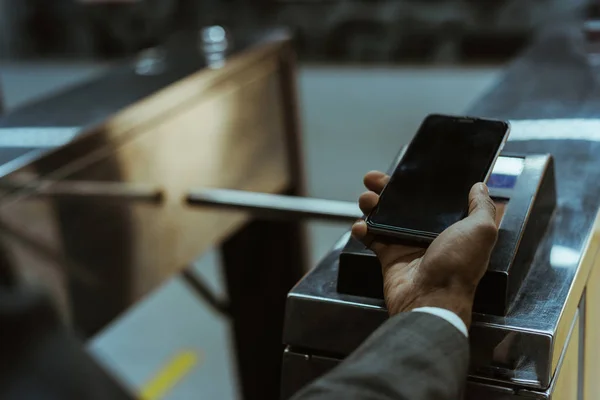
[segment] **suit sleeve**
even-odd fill
[[[456,400],[461,398],[466,381],[469,358],[469,350],[468,339],[457,329],[444,319],[434,315],[418,312],[409,312],[392,317],[369,337],[360,347],[335,369],[306,387],[295,396],[294,400],[356,399],[365,400]]]

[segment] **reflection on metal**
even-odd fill
[[[224,209],[229,209],[246,212],[258,217],[270,219],[318,219],[350,223],[355,221],[363,216],[357,204],[352,202],[305,198],[270,194],[221,189],[199,189],[191,191],[187,198],[188,204],[196,206]]]
[[[141,183],[101,182],[77,181],[28,181],[24,190],[30,190],[31,194],[30,199],[36,199],[42,197],[67,197],[80,199],[84,201],[134,201],[160,204],[164,196],[162,189],[158,188],[153,185],[148,185]],[[0,181],[0,187],[14,189],[20,185],[10,185],[11,182],[4,181]]]
[[[516,176],[520,175],[523,169],[524,165],[524,159],[522,158],[501,156],[497,160],[494,166],[493,170],[493,174],[503,175]]]
[[[201,30],[202,40],[204,47],[203,49],[206,51],[219,51],[224,52],[227,48],[227,40],[226,33],[225,29],[221,26],[215,25],[217,26],[212,26],[206,27]]]
[[[166,53],[162,47],[154,47],[142,51],[138,56],[135,66],[136,73],[140,75],[158,75],[164,72],[167,66]]]
[[[579,258],[579,252],[574,249],[561,245],[553,245],[550,252],[550,262],[554,268],[572,268],[578,264]]]
[[[214,26],[209,26],[200,30],[200,41],[201,51],[205,57],[207,66],[212,69],[216,69],[220,68],[224,65],[229,45],[227,34],[227,31],[221,26],[216,25]]]
[[[0,148],[52,148],[64,145],[75,138],[80,129],[73,127],[46,127],[42,128],[32,127],[24,127],[20,128],[0,128]]]
[[[22,188],[27,191],[31,191],[31,196],[23,198],[24,200],[31,199],[36,199],[42,197],[52,197],[75,198],[85,201],[131,201],[152,203],[159,204],[163,199],[164,195],[162,189],[152,185],[137,183],[103,182],[79,181],[52,181],[48,180],[36,181],[27,181],[25,186],[18,183],[13,179],[9,181],[5,180],[0,180],[0,188],[7,190],[15,190],[18,188]],[[18,194],[23,195],[22,190]]]
[[[600,119],[549,119],[545,120],[525,120],[511,121],[511,132],[509,137],[509,141],[544,140],[577,140],[600,141]]]

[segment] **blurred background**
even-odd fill
[[[544,27],[569,20],[572,11],[588,4],[584,1],[536,0],[386,0],[377,1],[295,0],[94,0],[0,0],[0,78],[5,112],[11,112],[36,99],[47,96],[106,72],[114,63],[136,56],[141,50],[158,45],[180,30],[195,31],[204,26],[217,24],[235,29],[237,36],[276,25],[291,28],[300,61],[298,79],[304,156],[309,197],[354,201],[362,191],[362,175],[370,169],[386,169],[400,146],[408,143],[423,117],[430,113],[461,114],[500,79],[504,65],[515,58]],[[213,399],[238,399],[239,394],[229,322],[201,301],[177,278],[173,278],[140,302],[87,343],[95,357],[129,387],[138,392],[173,356],[192,351],[197,359],[191,370],[161,397],[168,400],[200,398]],[[309,224],[310,264],[314,265],[349,227],[338,224],[313,223]],[[196,273],[208,281],[217,294],[225,295],[218,253],[210,251],[195,263]]]

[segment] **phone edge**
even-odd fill
[[[371,214],[378,207],[376,206],[364,219],[367,226],[368,233],[397,239],[429,244],[439,236],[439,234],[433,234],[429,232],[421,231],[416,231],[404,229],[396,230],[395,229],[383,228],[384,225],[373,223],[370,219]],[[480,120],[501,122],[506,124],[506,129],[501,143],[496,153],[485,177],[483,181],[486,185],[491,176],[496,163],[508,140],[512,127],[509,120],[505,121],[483,118],[473,118]],[[393,169],[394,171],[401,162],[404,156],[410,147],[410,144],[404,148],[400,157],[397,157],[397,162]],[[432,116],[444,116],[448,117],[449,115],[437,114],[429,114],[426,119]],[[384,192],[391,180],[389,180],[380,193]],[[461,118],[459,116],[449,116],[454,118]]]

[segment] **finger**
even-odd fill
[[[352,234],[355,238],[359,240],[368,248],[372,250],[376,253],[382,252],[387,246],[383,243],[381,243],[375,240],[372,234],[369,234],[368,230],[368,226],[364,220],[359,220],[354,223],[351,230]]]
[[[379,196],[373,192],[369,191],[363,193],[359,198],[358,203],[361,210],[365,215],[369,214],[377,205],[379,200]]]
[[[498,235],[498,228],[495,221],[495,215],[496,209],[494,204],[489,195],[487,187],[482,182],[473,186],[470,193],[469,210],[469,216],[462,221],[469,227],[470,231],[480,242],[484,246],[482,249],[487,247],[491,251]]]
[[[363,220],[359,220],[353,224],[352,229],[352,235],[358,239],[362,241],[366,236],[367,234],[367,225],[365,221]]]
[[[389,180],[389,175],[379,171],[371,171],[366,174],[364,178],[364,184],[367,189],[376,193],[376,194],[380,194],[383,189]]]
[[[469,217],[473,217],[478,219],[482,222],[490,222],[495,224],[496,207],[492,199],[490,198],[487,186],[483,183],[476,183],[471,189],[469,196]]]

